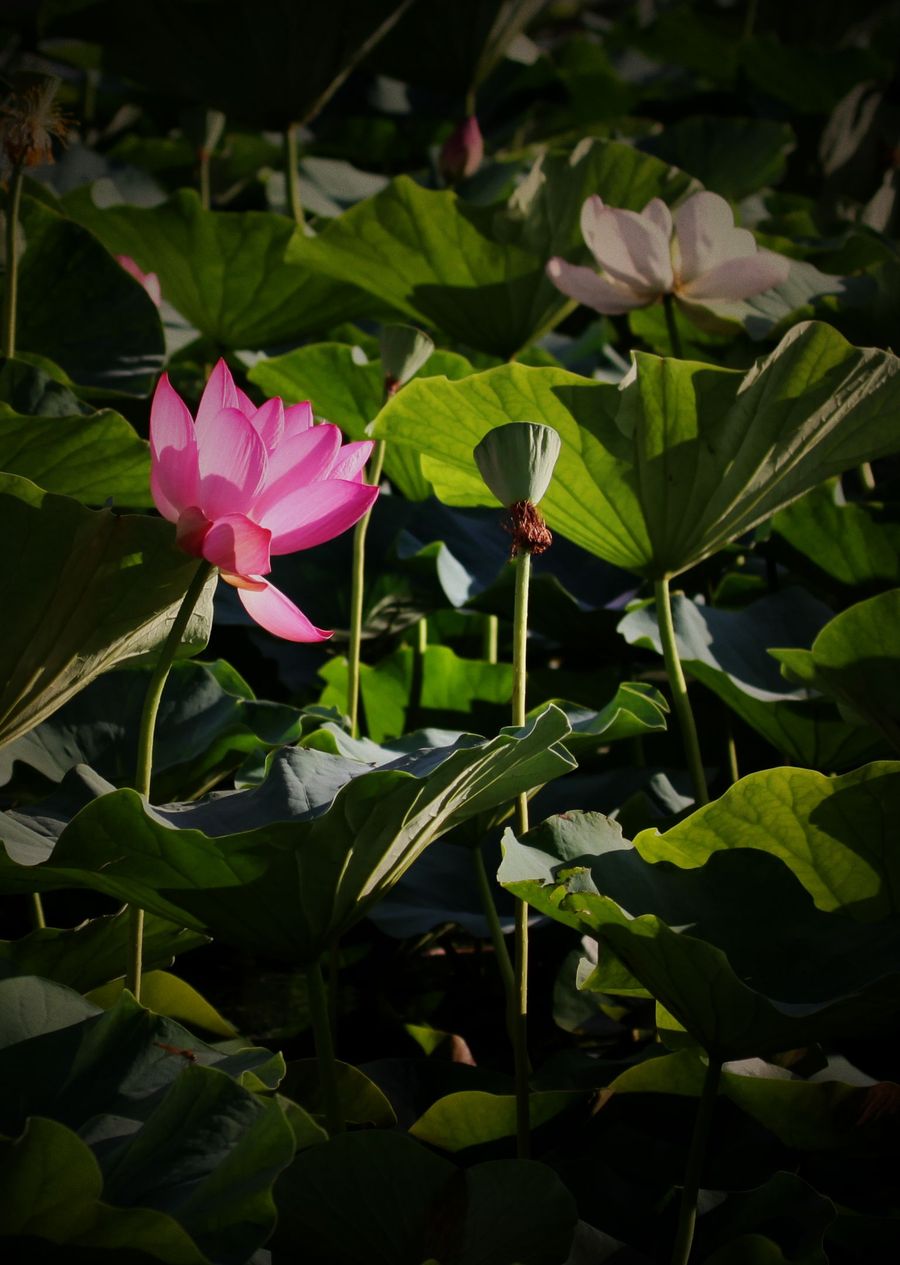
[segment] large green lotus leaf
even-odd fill
[[[844,500],[838,482],[822,484],[774,516],[771,529],[830,576],[847,585],[895,584],[900,582],[900,524],[890,521],[880,521],[869,507]]]
[[[767,185],[777,182],[784,173],[786,156],[795,146],[794,132],[788,124],[768,119],[700,115],[669,122],[662,130],[640,139],[638,148],[678,167],[700,180],[705,187],[730,200],[738,201]]]
[[[327,6],[296,4],[291,0],[134,0],[126,12],[113,0],[79,6],[64,31],[72,30],[79,39],[94,39],[104,47],[105,63],[165,95],[220,109],[231,118],[259,126],[281,129],[290,122],[303,122],[315,116],[362,57],[372,49],[403,12],[410,0],[339,0]]]
[[[816,1153],[863,1149],[883,1153],[886,1161],[892,1142],[878,1119],[877,1103],[889,1094],[888,1081],[861,1085],[843,1083],[839,1078],[813,1081],[800,1079],[783,1068],[754,1059],[728,1064],[720,1076],[719,1093],[794,1150]],[[607,1086],[615,1094],[665,1094],[699,1099],[706,1069],[694,1051],[686,1050],[643,1061],[617,1075]]]
[[[516,1100],[513,1094],[503,1095],[473,1090],[452,1093],[438,1099],[411,1125],[409,1132],[413,1137],[445,1151],[453,1152],[505,1138],[512,1139],[516,1134]],[[566,1091],[547,1091],[529,1094],[529,1119],[532,1130],[553,1119],[561,1113],[584,1099],[583,1095]]]
[[[290,1163],[295,1151],[292,1131],[278,1102],[258,1097],[216,1068],[188,1065],[128,1142],[103,1155],[104,1195],[116,1204],[152,1206],[177,1218],[206,1253],[224,1265],[242,1265],[273,1231],[276,1215],[272,1187],[280,1172]],[[101,1128],[95,1122],[81,1133],[90,1141],[101,1142]],[[116,1125],[111,1120],[108,1133],[114,1137]]]
[[[787,683],[766,651],[773,645],[802,642],[809,644],[831,616],[830,609],[801,589],[789,589],[763,598],[738,611],[703,606],[680,593],[673,595],[672,606],[678,652],[683,665],[791,762],[829,771],[853,766],[883,753],[883,743],[873,734],[843,720],[833,703],[805,687]],[[654,604],[629,612],[617,627],[629,644],[650,648],[662,654]]]
[[[190,984],[167,971],[144,969],[142,973],[141,990],[142,1004],[148,1009],[189,1026],[192,1031],[200,1031],[225,1039],[238,1038],[237,1029]],[[87,998],[104,1009],[110,1009],[125,989],[125,978],[120,976],[86,992]],[[145,965],[147,960],[145,951],[144,956]]]
[[[812,322],[795,327],[747,375],[635,353],[636,372],[624,392],[617,424],[630,434],[634,445],[633,474],[652,551],[639,568],[655,577],[674,575],[713,553],[827,477],[877,456],[890,454],[900,449],[900,359],[878,349],[855,349],[827,325]]]
[[[578,220],[584,200],[597,192],[611,205],[639,211],[655,195],[674,202],[690,188],[690,178],[622,143],[586,141],[570,154],[545,154],[505,205],[481,206],[465,202],[452,191],[427,191],[405,176],[397,177],[384,191],[350,209],[313,239],[295,236],[288,257],[349,283],[363,286],[383,301],[469,346],[507,358],[559,321],[571,304],[545,276],[545,263],[553,254],[562,254],[576,263],[591,259],[581,236]]]
[[[317,719],[285,704],[257,700],[239,674],[223,660],[211,663],[176,662],[167,680],[157,717],[151,798],[159,801],[195,797],[249,755],[295,742]],[[15,781],[15,762],[20,762],[56,783],[78,763],[87,764],[115,785],[128,785],[133,779],[137,753],[137,731],[149,680],[150,668],[124,668],[96,679],[39,726],[0,749],[0,786]]]
[[[80,399],[71,388],[64,371],[45,358],[26,354],[26,356],[7,358],[0,363],[0,399],[3,403],[4,411],[31,417],[50,418],[69,418],[94,412],[92,406]]]
[[[647,682],[624,682],[618,686],[614,697],[602,709],[594,710],[579,704],[557,699],[550,701],[566,714],[572,730],[564,745],[575,755],[596,751],[601,744],[665,730],[668,704],[661,692]]]
[[[511,665],[462,658],[445,645],[429,645],[419,660],[411,647],[401,647],[377,665],[362,665],[360,687],[368,736],[377,744],[404,734],[410,707],[467,714],[476,702],[508,706],[513,684]],[[346,710],[348,669],[347,659],[335,657],[328,662],[319,673],[328,683],[319,700],[321,705]]]
[[[0,525],[7,545],[6,596],[16,618],[4,621],[0,633],[0,743],[27,732],[102,672],[120,663],[154,651],[163,643],[198,564],[175,547],[171,524],[146,517],[88,510],[73,499],[46,493],[26,479],[0,474]],[[203,647],[209,635],[214,580],[210,581],[189,625],[182,651],[191,655]]]
[[[108,1012],[58,986],[33,977],[0,982],[4,1010],[0,1033],[0,1063],[7,1092],[2,1101],[3,1129],[17,1133],[29,1115],[48,1116],[76,1130],[95,1153],[104,1174],[104,1199],[119,1206],[142,1206],[169,1213],[188,1231],[206,1253],[228,1265],[241,1265],[270,1233],[276,1216],[270,1188],[294,1154],[293,1134],[278,1104],[246,1088],[274,1089],[284,1072],[283,1060],[266,1050],[246,1048],[226,1056],[172,1021],[152,1014],[125,992]]]
[[[462,1170],[405,1135],[380,1131],[345,1134],[298,1156],[275,1186],[280,1218],[272,1246],[277,1259],[298,1254],[334,1265],[421,1265],[427,1261],[453,1262],[457,1265],[556,1265],[566,1259],[577,1216],[573,1199],[554,1172],[543,1164],[526,1160],[490,1161]],[[346,1189],[355,1190],[357,1215],[349,1219],[346,1214]]]
[[[873,870],[856,839],[865,826],[853,821],[853,801],[869,807],[877,791],[877,771],[861,788],[858,774],[839,779],[840,807],[813,808],[781,782],[782,798],[766,813],[763,795],[774,774],[804,774],[799,770],[775,770],[746,778],[732,789],[726,843],[691,849],[693,824],[702,840],[711,816],[705,808],[664,834],[646,830],[629,846],[614,823],[596,814],[567,814],[548,820],[520,842],[507,830],[500,879],[504,886],[539,910],[597,937],[704,1049],[719,1058],[740,1058],[852,1033],[883,1030],[895,1022],[900,964],[900,923],[886,895],[879,910],[872,899]],[[812,836],[825,835],[825,846],[801,867],[807,885],[824,891],[818,903],[780,857],[779,838],[792,837],[808,854]],[[602,957],[583,985],[604,992],[636,993],[632,982],[621,977],[621,966]],[[765,936],[746,910],[764,910]],[[752,816],[749,830],[733,810],[736,805]],[[816,819],[824,814],[837,838],[827,835]],[[900,785],[897,766],[883,775]],[[728,796],[707,808],[720,809]]]
[[[88,504],[99,505],[109,502],[136,508],[146,508],[152,504],[150,489],[150,463],[148,446],[121,415],[111,410],[103,409],[89,416],[53,417],[22,416],[0,403],[0,466],[6,472],[24,477],[48,491],[73,497]]]
[[[360,348],[342,343],[325,342],[299,348],[285,355],[259,361],[249,370],[248,377],[264,391],[267,397],[279,396],[289,403],[310,400],[318,417],[336,424],[353,441],[367,438],[367,428],[377,415],[384,401],[384,373],[380,359],[370,360]],[[430,486],[423,477],[418,456],[407,448],[392,449],[389,445],[385,458],[385,472],[407,499],[422,500],[430,494]],[[444,376],[456,380],[473,372],[471,363],[459,354],[435,350],[418,373],[418,377]]]
[[[541,504],[550,526],[608,561],[652,578],[676,574],[702,560],[832,474],[900,448],[900,359],[879,349],[854,349],[830,326],[811,322],[796,327],[748,373],[634,352],[634,369],[620,389],[556,369],[503,366],[454,383],[436,379],[410,383],[381,413],[374,431],[391,442],[409,445],[422,454],[422,468],[440,498],[456,505],[490,504],[491,497],[479,478],[470,452],[489,429],[511,421],[530,420],[555,427],[563,444],[552,483]]]
[[[290,219],[273,213],[256,211],[236,212],[205,211],[196,192],[183,188],[162,204],[148,209],[125,205],[100,208],[95,204],[89,187],[68,196],[67,209],[72,217],[91,230],[112,253],[130,255],[144,270],[157,273],[165,299],[221,349],[257,347],[302,337],[375,310],[372,298],[350,284],[339,283],[285,257],[291,238],[302,235]]]
[[[0,974],[37,975],[84,993],[121,975],[127,960],[130,916],[124,911],[88,920],[76,927],[64,929],[49,927],[37,929],[16,941],[0,941]],[[205,937],[153,915],[146,915],[144,931],[144,970],[149,973],[170,963],[175,955],[203,944]]]
[[[378,1086],[357,1068],[336,1059],[336,1079],[342,1117],[347,1124],[391,1128],[397,1124],[397,1117],[389,1100]],[[327,1113],[318,1059],[310,1058],[289,1062],[280,1088],[282,1095],[297,1103],[315,1120],[321,1122]]]
[[[86,1126],[95,1118],[143,1121],[188,1067],[215,1070],[235,1082],[274,1090],[284,1073],[283,1059],[263,1048],[244,1047],[229,1055],[203,1041],[174,1020],[154,1014],[136,1003],[130,993],[123,993],[107,1011],[67,988],[35,976],[0,980],[0,1054],[5,1092],[0,1101],[0,1127],[8,1133],[21,1129],[28,1114],[51,1117],[80,1130],[87,1138]]]
[[[25,1237],[51,1244],[66,1245],[72,1252],[82,1247],[97,1253],[97,1260],[131,1260],[132,1250],[139,1260],[156,1259],[172,1265],[208,1265],[208,1260],[179,1223],[169,1215],[146,1208],[116,1208],[103,1200],[103,1175],[91,1149],[74,1131],[54,1121],[33,1116],[20,1137],[0,1139],[0,1239]]]
[[[787,676],[833,696],[845,711],[871,725],[889,742],[894,750],[900,752],[900,654],[897,643],[897,631],[900,619],[900,589],[894,589],[856,604],[833,618],[820,632],[809,650],[781,649],[771,650],[771,654],[780,662]]]
[[[893,823],[900,808],[900,764],[892,761],[878,761],[837,777],[827,777],[810,770],[789,767],[764,770],[743,778],[718,799],[661,834],[655,830],[643,830],[634,840],[635,849],[650,863],[665,861],[682,866],[703,865],[713,853],[723,849],[756,849],[772,854],[787,866],[823,911],[840,911],[861,922],[878,921],[900,914],[900,856],[892,846]]]
[[[570,730],[562,712],[551,707],[522,730],[505,730],[490,741],[464,736],[449,746],[419,750],[379,768],[317,751],[290,749],[276,755],[269,778],[258,788],[214,797],[206,803],[151,810],[132,790],[107,792],[95,774],[86,780],[82,795],[89,801],[59,832],[72,808],[39,806],[27,814],[7,814],[0,829],[11,852],[0,866],[3,884],[17,890],[73,885],[94,887],[196,928],[208,927],[225,941],[304,963],[316,960],[333,937],[353,925],[388,891],[430,842],[457,824],[570,770],[574,762],[559,744]]]
[[[25,244],[19,271],[17,349],[49,357],[64,369],[69,376],[83,386],[116,390],[132,395],[147,395],[163,365],[164,339],[157,309],[142,287],[116,263],[89,232],[33,197],[22,199],[21,220]]]
[[[632,565],[634,559],[646,556],[649,547],[631,477],[629,442],[616,426],[615,417],[621,398],[618,389],[557,368],[534,368],[514,364],[491,369],[456,382],[434,379],[412,382],[383,408],[374,430],[390,444],[409,446],[421,454],[423,472],[442,501],[459,506],[497,505],[480,476],[471,452],[489,430],[509,422],[527,420],[551,426],[561,435],[562,447],[551,484],[540,505],[551,527],[589,551],[621,565]]]

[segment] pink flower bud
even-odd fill
[[[484,141],[476,116],[472,115],[461,122],[445,143],[441,151],[439,162],[439,168],[441,175],[447,184],[453,185],[477,172],[482,162],[484,151]]]

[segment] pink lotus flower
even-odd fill
[[[341,431],[329,423],[314,425],[310,403],[304,402],[285,408],[280,398],[269,399],[258,409],[236,385],[222,359],[211,374],[200,401],[195,421],[165,374],[157,386],[152,403],[150,425],[152,497],[161,514],[176,525],[176,540],[182,549],[215,565],[223,579],[238,589],[240,599],[251,617],[274,635],[298,642],[318,642],[332,634],[317,627],[283,594],[264,578],[271,568],[270,557],[306,549],[329,540],[357,522],[376,500],[378,489],[363,482],[363,469],[373,446],[371,440],[341,445]]]
[[[144,273],[134,259],[125,255],[117,255],[116,259],[120,266],[139,282],[157,307],[161,306],[161,289],[157,274],[153,273]]]
[[[484,149],[484,141],[476,116],[472,115],[462,121],[443,145],[439,159],[439,170],[446,183],[452,185],[478,171],[483,159]]]
[[[759,249],[751,232],[735,227],[730,205],[717,194],[704,191],[690,196],[673,214],[659,198],[652,199],[640,213],[606,206],[598,195],[588,198],[582,209],[580,229],[603,274],[554,256],[546,265],[548,278],[566,295],[606,315],[618,315],[650,304],[670,293],[690,312],[691,307],[750,298],[787,280],[790,262],[776,253]]]

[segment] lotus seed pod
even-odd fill
[[[546,425],[528,422],[513,422],[491,429],[474,449],[473,454],[485,484],[504,506],[509,507],[521,501],[537,505],[547,491],[561,448],[560,438],[556,430]]]
[[[380,338],[381,358],[386,385],[392,393],[407,383],[428,360],[435,348],[431,338],[421,330],[408,325],[397,324],[383,327]]]

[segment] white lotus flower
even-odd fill
[[[689,197],[673,214],[662,200],[654,197],[640,213],[606,206],[598,195],[588,198],[581,211],[581,233],[603,273],[553,257],[547,262],[547,276],[565,294],[605,315],[617,315],[651,304],[670,293],[685,306],[748,299],[787,280],[789,259],[759,247],[750,231],[735,227],[731,208],[724,198],[705,190]]]

